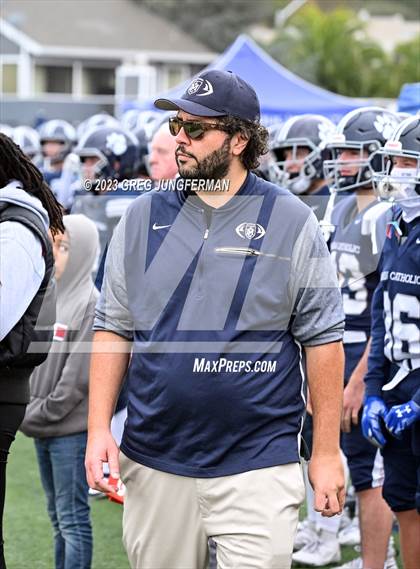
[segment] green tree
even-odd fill
[[[419,35],[411,41],[400,44],[397,46],[393,55],[392,67],[393,71],[393,90],[399,92],[401,85],[405,83],[420,82],[420,35]]]
[[[390,64],[388,57],[378,45],[367,38],[364,29],[364,25],[351,10],[341,8],[324,13],[316,4],[311,3],[303,8],[293,16],[286,27],[279,31],[276,38],[267,48],[272,55],[288,68],[304,78],[327,89],[344,95],[362,97],[378,96],[385,97],[394,95],[395,87],[389,82]]]
[[[276,8],[284,4],[286,0],[169,0],[135,0],[152,11],[162,16],[177,25],[187,33],[216,52],[221,52],[236,39],[239,34],[245,31],[251,25],[271,18]]]

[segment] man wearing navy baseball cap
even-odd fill
[[[160,109],[178,111],[177,115],[169,120],[169,127],[177,142],[176,156],[180,177],[205,180],[226,178],[229,182],[229,189],[222,194],[215,192],[207,199],[204,191],[199,194],[205,203],[217,206],[227,202],[242,186],[249,171],[257,168],[260,156],[267,151],[267,131],[260,123],[260,105],[254,89],[245,81],[230,71],[210,70],[194,79],[180,99],[158,99],[154,105]]]
[[[118,225],[109,248],[104,280],[95,318],[95,342],[114,342],[116,350],[95,350],[92,356],[90,391],[89,439],[86,462],[89,485],[103,491],[109,489],[102,473],[102,462],[109,462],[111,474],[122,479],[126,486],[123,528],[124,542],[132,568],[206,569],[209,536],[217,543],[218,566],[228,568],[289,569],[294,537],[304,490],[300,461],[301,432],[307,380],[311,394],[314,427],[313,450],[309,473],[315,492],[315,509],[330,517],[342,511],[344,499],[344,479],[339,448],[339,430],[343,381],[343,316],[340,290],[322,233],[311,210],[289,192],[257,177],[252,171],[267,148],[267,131],[260,123],[260,106],[254,89],[232,72],[209,70],[196,77],[179,99],[157,99],[156,107],[176,112],[168,121],[176,143],[176,158],[182,185],[181,191],[150,191],[133,201]],[[120,449],[116,446],[109,428],[116,397],[128,367],[128,413]],[[228,181],[227,191],[210,191],[212,181]],[[198,191],[191,190],[191,181],[203,182]]]
[[[156,107],[163,110],[182,110],[193,115],[209,117],[231,116],[253,122],[260,122],[260,105],[254,89],[245,81],[230,71],[211,70],[203,73],[193,81],[180,99],[158,99],[154,102]]]

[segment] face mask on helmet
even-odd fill
[[[61,163],[71,151],[76,138],[76,133],[74,127],[65,120],[49,120],[42,124],[39,131],[39,136],[41,145],[42,153],[44,157],[44,167],[47,171],[51,165],[55,167]]]
[[[332,159],[324,161],[324,175],[331,180],[332,191],[338,192],[372,189],[371,173],[369,157],[383,146],[390,137],[398,125],[399,120],[394,113],[379,107],[364,107],[350,112],[341,119],[337,126],[336,134],[328,141],[327,148],[332,152]]]
[[[334,136],[331,143],[326,146],[331,153],[332,158],[324,161],[324,177],[331,181],[332,190],[337,192],[344,191],[351,191],[359,189],[369,189],[372,185],[372,175],[369,156],[379,147],[378,141],[359,142],[346,142],[344,135],[339,134]]]
[[[420,214],[420,155],[412,152],[405,152],[396,148],[392,151],[392,147],[396,147],[399,144],[394,142],[387,147],[378,151],[373,157],[372,161],[376,167],[371,164],[373,186],[376,194],[381,200],[388,201],[398,204],[403,209],[403,216],[406,221],[410,221]]]
[[[325,145],[335,128],[334,124],[323,116],[314,114],[304,114],[288,118],[275,132],[271,144],[271,148],[276,156],[276,166],[279,173],[277,182],[286,187],[295,194],[302,194],[311,190],[315,182],[323,179],[323,170],[322,165],[325,158]]]
[[[77,146],[75,152],[80,158],[82,169],[82,178],[91,180],[110,179],[119,181],[131,178],[137,175],[138,158],[138,142],[132,134],[119,128],[115,129],[111,127],[102,127],[86,133]]]
[[[276,166],[279,172],[279,183],[287,188],[293,193],[298,195],[303,193],[309,189],[313,181],[322,177],[322,163],[321,152],[317,147],[309,146],[310,141],[304,139],[293,141],[286,141],[279,146],[276,150],[277,161]]]
[[[116,158],[111,156],[105,156],[99,151],[87,149],[86,153],[82,152],[79,153],[81,170],[81,177],[92,181],[104,179],[110,179],[120,181],[124,179],[130,178],[134,175],[133,167],[127,167],[128,162],[127,157]],[[133,154],[133,162],[137,161],[135,156]]]

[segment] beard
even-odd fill
[[[199,162],[194,155],[186,151],[184,147],[181,145],[177,148],[177,152],[180,151],[184,154],[191,157],[196,160],[196,165],[188,167],[180,163],[177,154],[176,159],[180,176],[186,179],[221,179],[228,173],[231,161],[230,150],[230,138],[227,138],[221,147],[208,155]]]

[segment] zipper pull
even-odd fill
[[[205,230],[204,237],[202,237],[206,240],[208,237],[209,233],[209,229],[208,228]]]

